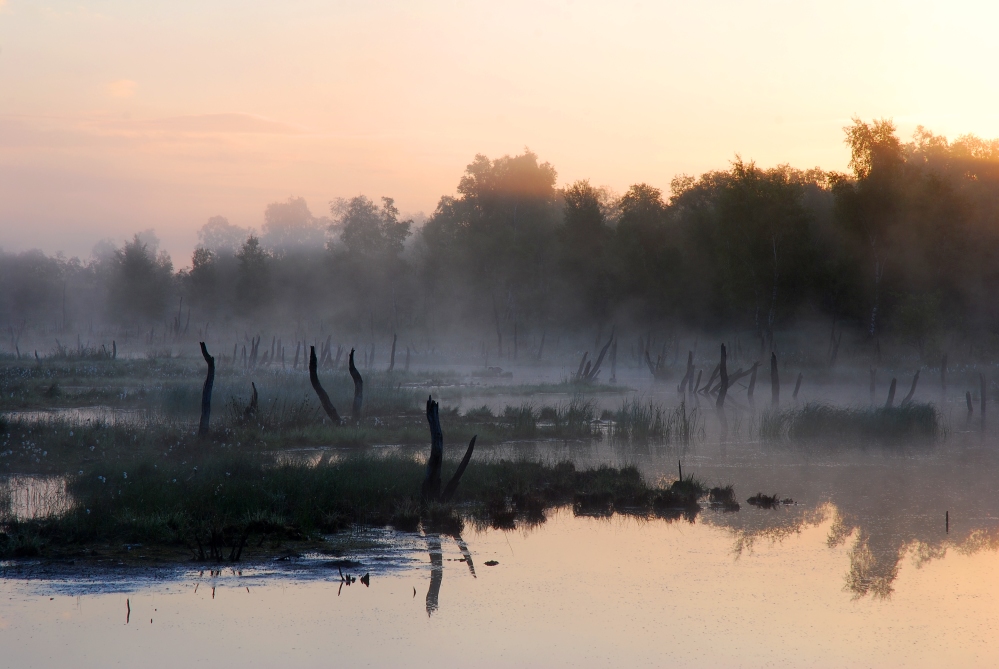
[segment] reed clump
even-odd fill
[[[642,402],[636,399],[629,399],[612,415],[614,435],[638,443],[656,443],[662,445],[679,445],[686,446],[703,437],[704,429],[700,414],[696,408],[689,410],[684,402],[674,407],[669,407],[652,401]]]
[[[939,436],[941,429],[939,414],[932,404],[912,403],[896,407],[849,408],[831,406],[819,403],[808,403],[801,407],[764,411],[760,419],[760,437],[765,441],[835,439],[854,439],[884,441],[897,441],[916,438],[933,438]]]

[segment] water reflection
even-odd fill
[[[443,579],[444,562],[441,535],[436,533],[429,533],[424,535],[430,559],[430,581],[426,599],[426,611],[428,618],[439,609],[439,601],[440,591]],[[461,561],[466,564],[472,577],[477,579],[471,553],[465,540],[460,535],[453,537],[462,555]]]

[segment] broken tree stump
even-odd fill
[[[792,395],[792,399],[796,400],[800,389],[803,378],[803,373],[799,372],[796,382],[794,390]]]
[[[425,502],[448,502],[456,490],[461,478],[469,463],[472,456],[477,435],[472,437],[466,452],[453,475],[445,487],[441,491],[441,471],[443,460],[443,435],[440,423],[438,403],[428,397],[426,412],[431,435],[431,452],[427,462],[425,478],[421,487],[421,496]]]
[[[757,371],[760,363],[757,361],[753,363],[750,372],[750,380],[747,392],[747,398],[752,401],[754,393],[757,375]]]
[[[201,414],[199,429],[199,435],[203,437],[209,433],[209,428],[211,408],[211,399],[214,381],[215,369],[215,362],[214,357],[210,356],[206,347],[205,342],[200,342],[201,351],[208,366],[207,376],[203,388]]]
[[[891,381],[888,396],[885,407],[889,409],[893,407],[895,392],[896,394],[897,379],[893,377]]]
[[[310,346],[309,372],[311,385],[316,393],[324,410],[334,425],[341,425],[341,419],[336,409],[330,400],[329,396],[323,388],[319,380],[317,372],[318,363],[314,346]]]
[[[355,391],[352,406],[352,417],[355,423],[359,423],[361,416],[363,400],[363,381],[361,376],[355,365],[354,358],[354,349],[352,348],[350,352],[348,362],[350,375],[354,383]]]
[[[692,383],[693,379],[693,372],[694,368],[693,361],[693,351],[688,351],[688,356],[685,374],[678,388],[678,393],[684,394],[688,385]]]
[[[244,420],[249,419],[256,414],[258,407],[258,393],[254,382],[251,382],[252,390],[252,396],[249,404],[244,410]]]

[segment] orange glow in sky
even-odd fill
[[[440,195],[452,193],[464,168],[478,152],[494,157],[530,148],[557,168],[561,185],[583,177],[620,192],[643,180],[667,191],[673,175],[725,168],[736,154],[765,166],[781,163],[845,171],[848,157],[841,128],[852,118],[894,117],[904,138],[919,124],[952,138],[970,132],[985,137],[999,136],[999,86],[992,71],[999,55],[993,32],[999,6],[972,2],[589,2],[568,0],[519,2],[189,2],[0,0],[0,246],[9,251],[37,248],[87,257],[94,242],[153,227],[178,264],[187,264],[199,228],[212,215],[226,216],[233,224],[260,227],[266,203],[302,195],[315,215],[327,214],[328,201],[343,195],[393,196],[404,214],[431,213]]]

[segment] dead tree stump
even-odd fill
[[[443,459],[443,435],[440,423],[438,403],[428,397],[426,412],[431,435],[431,452],[427,462],[425,478],[421,487],[421,496],[425,502],[442,502],[446,503],[450,500],[457,488],[461,478],[469,463],[472,456],[477,435],[472,437],[466,452],[453,475],[445,487],[441,491],[441,471]]]
[[[888,396],[885,407],[889,409],[893,407],[895,392],[896,394],[897,379],[893,377],[891,381]]]
[[[363,401],[363,381],[361,376],[355,365],[354,358],[354,349],[352,348],[350,352],[348,362],[350,375],[354,383],[354,389],[355,389],[352,407],[352,417],[355,423],[360,423]]]
[[[314,346],[310,346],[309,372],[311,385],[316,393],[324,410],[334,425],[341,425],[341,419],[336,409],[330,400],[328,395],[320,383],[317,372],[318,363]]]
[[[215,362],[214,357],[210,356],[206,347],[205,342],[200,342],[201,351],[205,360],[208,365],[208,369],[206,379],[203,388],[200,423],[199,426],[199,435],[203,437],[208,435],[209,430],[211,407],[211,398],[213,389],[215,370]]]
[[[256,414],[258,407],[258,393],[254,382],[251,382],[252,390],[252,394],[250,402],[244,410],[244,420],[247,420],[251,418]]]

